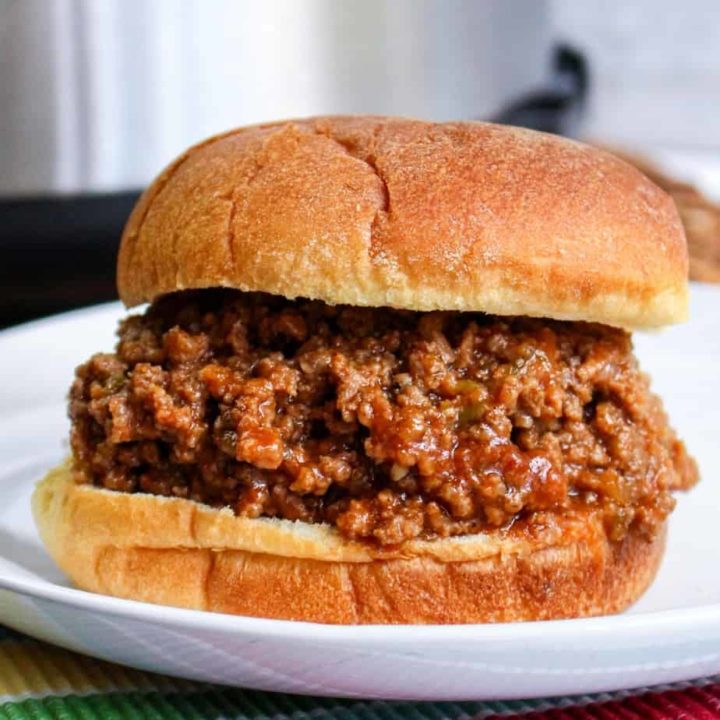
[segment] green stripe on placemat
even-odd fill
[[[339,700],[228,689],[216,689],[193,694],[177,693],[114,693],[102,695],[51,697],[6,703],[0,707],[0,720],[217,720],[221,719],[248,720],[457,720],[461,718],[480,718],[495,714],[506,714],[538,709],[539,704],[524,701],[511,703],[495,702],[424,703]]]

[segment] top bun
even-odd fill
[[[125,227],[117,266],[120,298],[130,307],[176,290],[219,286],[361,306],[388,306],[425,311],[443,309],[591,321],[630,328],[655,327],[684,320],[687,310],[687,250],[683,231],[672,200],[637,170],[606,152],[554,136],[522,129],[472,122],[438,124],[405,119],[363,116],[314,118],[237,129],[194,146],[169,166],[143,194]]]

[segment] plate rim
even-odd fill
[[[50,581],[12,577],[0,571],[0,589],[32,599],[39,599],[70,608],[108,614],[116,617],[173,627],[183,626],[198,630],[229,632],[239,635],[257,635],[290,638],[295,640],[371,642],[379,640],[413,644],[419,641],[432,644],[460,638],[491,642],[532,640],[540,635],[556,640],[575,639],[582,632],[587,638],[594,634],[620,633],[641,635],[671,625],[675,635],[683,636],[694,627],[706,629],[716,624],[720,630],[720,603],[716,603],[633,614],[619,614],[582,618],[517,622],[440,625],[436,624],[346,625],[265,618],[197,610],[156,604],[110,596],[56,584]]]

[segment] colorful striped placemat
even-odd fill
[[[601,720],[720,718],[720,677],[666,687],[603,695],[506,702],[444,702],[430,703],[345,700],[277,694],[195,683],[142,672],[86,657],[45,644],[0,627],[0,720],[139,720],[147,718],[153,720],[331,720],[475,720],[505,717],[563,720]]]

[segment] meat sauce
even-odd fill
[[[421,313],[383,308],[334,307],[311,301],[291,301],[267,295],[214,290],[179,293],[159,300],[143,314],[123,320],[115,353],[96,355],[78,369],[70,394],[71,442],[80,479],[111,490],[188,498],[217,507],[230,506],[237,515],[331,523],[346,537],[387,546],[413,539],[460,535],[509,526],[534,515],[589,509],[600,511],[610,538],[619,541],[632,526],[650,538],[674,506],[671,491],[690,487],[697,479],[697,468],[669,426],[661,404],[638,367],[627,332],[600,325],[451,312]]]

